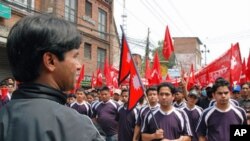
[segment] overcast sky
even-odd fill
[[[217,58],[230,48],[231,43],[239,42],[241,50],[242,57],[247,57],[249,52],[250,46],[250,0],[125,0],[126,4],[125,4],[127,16],[127,36],[136,39],[136,41],[145,40],[147,35],[147,29],[150,28],[150,40],[156,47],[159,40],[163,40],[165,32],[166,25],[169,26],[171,37],[198,37],[204,45],[205,44],[210,51],[207,55],[207,64]],[[120,34],[120,25],[122,25],[123,3],[124,0],[114,0],[114,14],[117,26]],[[142,47],[137,47],[137,49],[133,48],[132,51],[139,53],[143,55],[144,52]],[[203,46],[200,47],[204,50]]]

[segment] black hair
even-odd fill
[[[207,96],[208,98],[212,98],[212,94],[213,92],[212,87],[208,87],[204,90],[206,90]]]
[[[23,18],[14,25],[10,31],[7,41],[7,53],[12,73],[15,79],[20,82],[31,82],[35,80],[40,74],[39,70],[41,66],[42,62],[42,57],[44,53],[48,52],[52,53],[57,56],[60,61],[63,61],[65,52],[67,52],[73,49],[79,49],[81,42],[81,36],[74,25],[63,19],[61,19],[52,15],[47,14],[45,15],[39,15],[27,16]]]
[[[75,90],[77,91],[75,92],[80,91],[85,93],[85,89],[83,88],[79,88]]]
[[[121,91],[121,95],[125,92],[130,92],[126,89],[124,89]]]
[[[68,93],[67,98],[72,98],[70,97],[76,98],[76,95],[74,94],[69,94]]]
[[[228,87],[229,91],[230,89],[230,83],[226,80],[223,78],[218,78],[220,79],[216,79],[216,80],[212,87],[212,92],[215,93],[215,92],[219,87],[223,87],[224,86]]]
[[[152,86],[148,88],[147,87],[146,93],[148,96],[148,92],[151,91],[157,91],[157,87],[156,86]]]
[[[109,87],[105,86],[104,86],[99,90],[102,91],[110,91]]]
[[[166,82],[162,82],[164,83],[160,83],[157,89],[158,95],[160,90],[162,87],[168,87],[173,95],[175,92],[175,88],[172,83]]]

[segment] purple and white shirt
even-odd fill
[[[230,139],[230,125],[237,124],[247,124],[246,115],[245,111],[240,107],[236,106],[232,106],[230,103],[228,110],[227,108],[225,111],[223,111],[219,109],[215,106],[210,107],[204,110],[204,111],[201,117],[197,126],[196,131],[198,136],[207,136],[208,140],[211,141],[229,141]]]
[[[196,105],[195,104],[194,108],[191,109],[186,106],[181,109],[188,115],[186,116],[188,116],[191,129],[191,130],[193,134],[192,141],[198,141],[198,137],[195,131],[196,128],[199,120],[202,114],[203,110],[202,108]]]
[[[93,117],[96,118],[98,123],[107,136],[111,136],[117,134],[118,132],[118,121],[117,123],[116,119],[118,115],[118,110],[119,104],[113,101],[114,100],[110,100],[105,103],[101,101],[102,102],[98,102],[94,107],[93,112]]]
[[[118,109],[118,117],[117,119],[119,123],[118,138],[119,141],[131,141],[133,140],[133,136],[135,125],[136,120],[138,116],[138,109],[135,108],[131,110],[127,110],[127,109],[126,105],[121,105]]]
[[[74,109],[80,113],[81,114],[83,114],[89,116],[91,119],[92,115],[92,111],[91,106],[90,104],[86,102],[81,102],[83,103],[74,102],[76,103],[72,103],[70,107]]]
[[[177,139],[181,137],[179,136],[192,136],[192,133],[190,127],[188,118],[186,114],[183,110],[173,107],[172,108],[169,112],[165,112],[160,109],[162,108],[159,108],[153,112],[153,116],[154,116],[157,123],[160,129],[163,129],[164,133],[164,138],[174,140],[172,139]],[[141,130],[142,133],[148,133],[150,134],[155,133],[155,132],[157,128],[153,119],[152,114],[148,113],[145,119],[143,126]]]

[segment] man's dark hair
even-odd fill
[[[147,87],[146,93],[148,96],[148,92],[151,91],[157,91],[157,87],[156,86],[152,86],[148,88]]]
[[[57,56],[60,61],[63,61],[65,52],[67,52],[73,49],[79,49],[81,42],[81,36],[74,25],[63,19],[58,18],[52,15],[35,15],[31,16],[28,16],[22,19],[15,24],[10,31],[7,41],[7,53],[11,69],[14,77],[17,81],[24,82],[30,82],[35,80],[39,75],[39,70],[41,66],[42,61],[42,57],[44,53],[48,52],[52,53]]]
[[[121,92],[121,96],[124,92],[129,92],[129,90],[125,89],[124,88]]]
[[[219,87],[223,87],[224,86],[228,87],[229,91],[230,89],[230,83],[226,80],[223,78],[218,78],[220,79],[216,79],[216,80],[212,87],[212,92],[215,93],[215,92]]]
[[[160,83],[157,89],[158,95],[160,90],[162,87],[168,87],[173,95],[175,92],[175,87],[173,86],[174,85],[168,82],[162,82],[164,83]]]
[[[102,91],[110,91],[109,87],[105,86],[104,86],[99,90]]]

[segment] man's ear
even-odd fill
[[[53,54],[49,52],[45,52],[43,55],[43,63],[45,68],[49,71],[53,71],[56,67],[55,66],[56,56]]]

